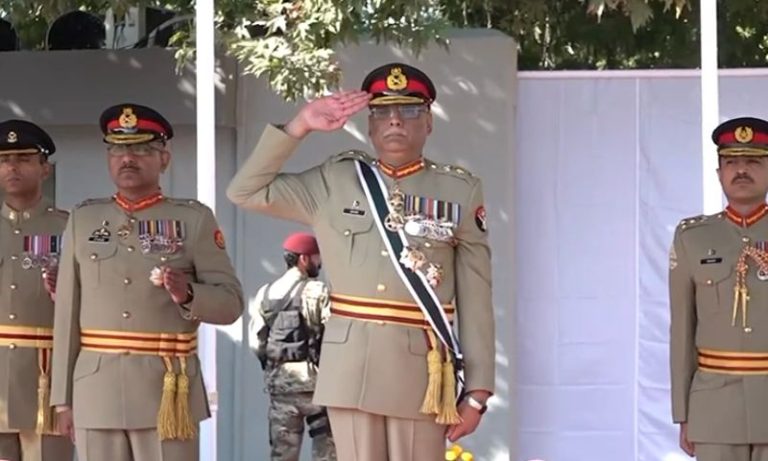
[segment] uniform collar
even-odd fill
[[[0,214],[2,214],[3,218],[16,224],[29,220],[43,213],[55,211],[50,201],[43,196],[34,207],[26,210],[15,210],[9,206],[6,202],[3,202],[2,207],[0,210]]]
[[[132,213],[147,209],[160,202],[164,199],[163,193],[159,190],[156,192],[136,201],[131,201],[118,192],[112,196],[118,206],[125,212]]]
[[[725,214],[727,218],[738,226],[746,228],[754,224],[768,214],[768,204],[763,203],[747,215],[741,215],[729,205],[725,210]]]
[[[382,172],[388,176],[395,179],[401,179],[419,172],[424,169],[426,164],[424,158],[422,157],[413,161],[397,167],[388,164],[378,159],[375,163]]]

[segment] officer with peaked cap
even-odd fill
[[[261,287],[251,305],[249,329],[250,343],[262,365],[266,389],[270,397],[268,416],[269,422],[270,460],[275,461],[293,461],[299,459],[305,424],[312,442],[312,461],[335,461],[336,455],[326,409],[312,403],[324,324],[330,314],[330,303],[327,285],[318,279],[321,265],[320,249],[314,236],[305,232],[297,232],[286,237],[282,245],[287,269],[279,278]]]
[[[210,416],[200,363],[196,354],[200,323],[229,324],[238,319],[244,307],[241,288],[225,248],[224,237],[211,210],[195,200],[167,198],[160,189],[160,176],[169,167],[171,155],[168,143],[173,137],[173,127],[160,113],[148,107],[126,102],[106,109],[99,120],[107,148],[109,171],[118,191],[112,197],[88,200],[74,207],[65,232],[57,289],[54,330],[54,352],[51,401],[58,413],[60,430],[75,434],[79,461],[194,461],[198,459],[198,423]]]
[[[67,221],[67,212],[55,208],[51,200],[43,196],[42,187],[51,170],[48,158],[55,153],[55,144],[43,129],[31,122],[20,120],[8,120],[0,123],[0,186],[4,193],[0,223],[0,239],[3,243],[0,253],[0,276],[3,286],[0,291],[0,369],[0,459],[15,461],[51,461],[72,458],[73,446],[69,438],[56,434],[52,411],[49,406],[51,352],[53,340],[54,307],[52,297],[55,290],[57,260],[59,256],[61,236]]]
[[[463,169],[425,159],[422,151],[433,126],[431,106],[436,97],[435,86],[425,73],[404,63],[391,63],[373,70],[364,80],[361,91],[340,92],[308,103],[286,126],[267,126],[255,150],[231,182],[226,195],[242,208],[311,225],[318,239],[331,287],[331,316],[325,328],[315,402],[328,408],[339,460],[435,460],[444,458],[445,439],[455,440],[476,430],[494,386],[495,360],[494,323],[491,299],[491,268],[481,181]],[[313,131],[340,130],[351,116],[368,107],[369,135],[377,157],[358,151],[345,151],[302,173],[279,173],[304,136]],[[453,332],[453,319],[458,318],[458,338]]]
[[[768,309],[768,207],[765,202],[768,191],[768,122],[757,118],[745,117],[726,121],[715,129],[712,136],[719,156],[719,179],[728,203],[724,211],[710,216],[702,215],[682,220],[676,229],[670,254],[669,277],[671,319],[670,342],[672,410],[674,422],[680,424],[680,442],[682,450],[702,461],[726,460],[733,461],[768,460]]]

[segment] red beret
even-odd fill
[[[301,255],[314,255],[320,253],[317,242],[314,236],[310,234],[301,232],[297,232],[288,236],[283,243],[283,249],[287,251]]]

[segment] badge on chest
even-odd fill
[[[182,249],[186,235],[184,222],[177,220],[142,220],[138,222],[138,237],[140,244],[140,248],[143,254],[173,254],[178,253]]]
[[[40,235],[25,235],[23,246],[24,256],[21,263],[23,269],[28,269],[36,267],[40,267],[44,268],[58,265],[58,256],[60,252],[61,242],[61,235],[56,235],[42,234]]]

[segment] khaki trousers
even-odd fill
[[[184,441],[174,440],[161,441],[158,436],[157,431],[154,429],[131,430],[76,429],[75,436],[78,457],[78,461],[199,461],[199,438]]]
[[[327,408],[335,443],[338,461],[438,461],[444,459],[446,450],[445,427],[437,424],[432,420],[414,420],[382,416],[356,410],[333,407]]]
[[[768,445],[735,445],[694,443],[696,459],[699,461],[768,461]]]
[[[0,433],[0,460],[17,461],[69,461],[73,459],[74,447],[70,439],[62,436],[45,435],[41,436],[33,430],[28,430],[15,433]]]

